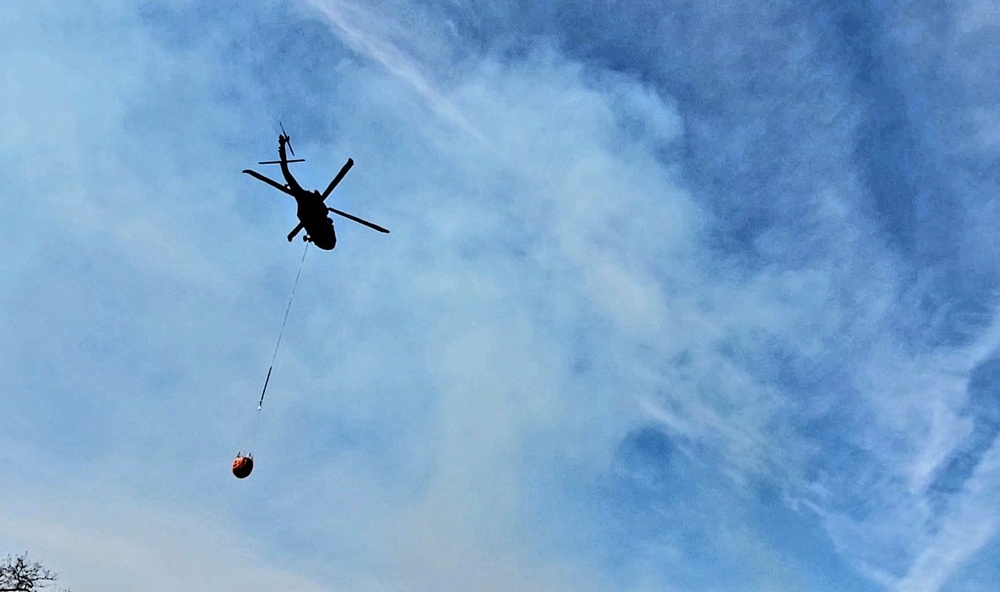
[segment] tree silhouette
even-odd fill
[[[54,584],[58,575],[36,562],[28,560],[26,552],[18,556],[7,556],[0,564],[0,592],[34,592],[48,587]]]

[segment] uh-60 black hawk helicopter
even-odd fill
[[[299,185],[288,168],[289,163],[305,161],[302,159],[287,159],[285,146],[294,155],[289,136],[281,125],[278,150],[280,160],[259,162],[259,164],[279,164],[286,183],[283,185],[250,169],[241,171],[293,197],[297,203],[297,216],[300,222],[287,237],[289,242],[302,230],[306,231],[305,241],[311,242],[321,249],[332,250],[336,244],[336,236],[332,219],[327,215],[331,212],[339,215],[383,233],[390,233],[387,229],[342,211],[325,206],[325,200],[341,181],[354,164],[354,160],[349,158],[343,167],[323,192],[306,190]]]

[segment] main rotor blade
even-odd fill
[[[266,183],[279,190],[293,197],[295,197],[293,193],[285,186],[254,171],[249,169],[246,169],[241,172],[248,174],[261,181]]]
[[[322,200],[325,200],[341,181],[354,164],[353,159],[349,158],[346,163],[335,177],[330,184],[322,194],[321,196]]]
[[[382,227],[347,213],[333,208],[328,208],[329,211],[376,230],[383,233],[389,233],[390,231]]]
[[[287,236],[288,241],[291,242],[294,238],[305,226],[300,222]]]
[[[282,161],[277,160],[275,161],[261,161],[257,163],[261,165],[281,164]],[[306,159],[291,159],[284,161],[287,163],[304,162]]]

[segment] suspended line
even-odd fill
[[[257,411],[261,411],[262,405],[273,367],[280,345],[282,336],[286,326],[290,310],[304,262],[305,256],[309,246],[307,241],[300,261],[300,265],[294,281],[293,286],[286,309],[275,347],[259,401]]]

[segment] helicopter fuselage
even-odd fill
[[[297,202],[297,216],[301,225],[305,229],[307,234],[306,239],[314,244],[319,248],[325,250],[332,250],[336,244],[336,235],[332,219],[321,195],[318,191],[308,191],[301,187],[291,173],[288,166],[285,146],[288,140],[283,136],[279,136],[279,154],[281,170],[289,192]]]

